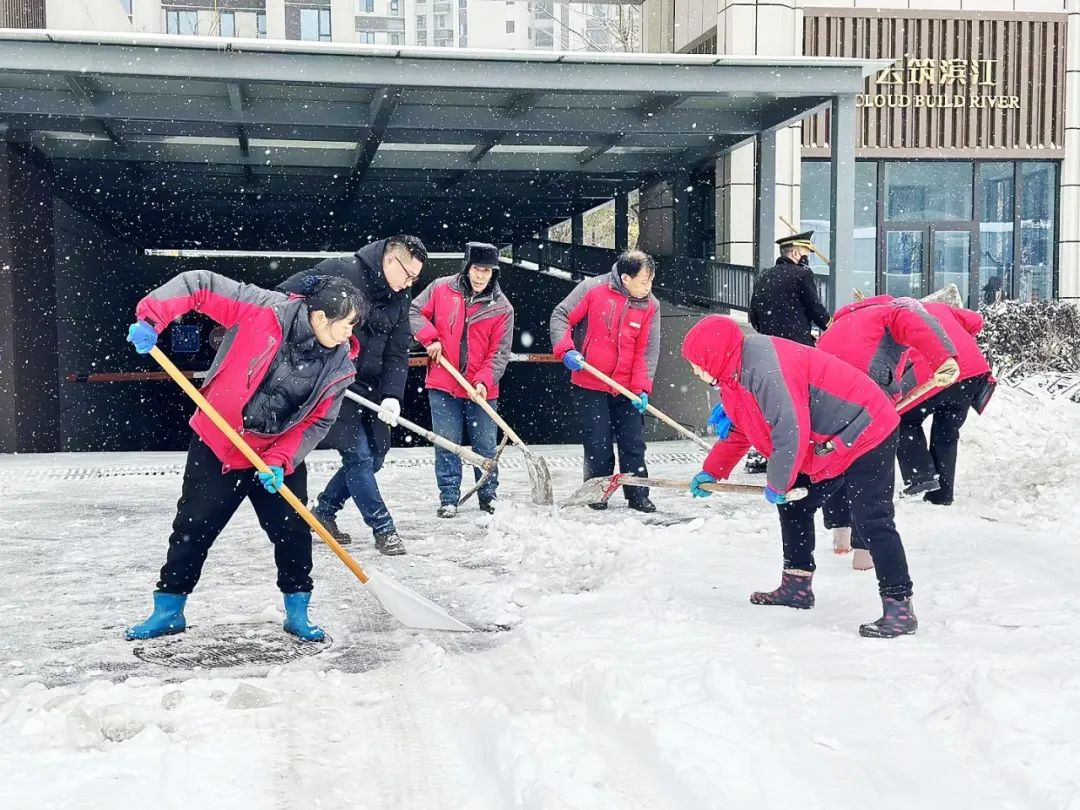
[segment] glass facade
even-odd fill
[[[1003,298],[1030,300],[1052,298],[1055,292],[1056,198],[1058,164],[1051,161],[858,161],[856,167],[854,287],[863,293],[921,297],[953,282],[964,300],[971,308]],[[802,161],[801,209],[803,228],[814,229],[816,243],[826,256],[831,255],[830,163],[822,159]],[[818,273],[829,272],[822,261],[814,258]]]

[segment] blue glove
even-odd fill
[[[264,487],[268,492],[274,493],[278,491],[284,482],[284,469],[279,466],[269,466],[270,473],[257,472],[257,476]]]
[[[128,332],[127,341],[133,344],[138,354],[147,354],[156,345],[157,339],[157,332],[150,324],[141,320],[136,323],[130,325]]]
[[[585,358],[578,350],[571,350],[566,353],[563,358],[563,362],[566,367],[573,371],[579,371],[584,369]]]
[[[764,492],[765,498],[769,503],[777,505],[783,504],[787,502],[786,494],[777,491],[769,486],[766,486]]]
[[[648,394],[644,392],[641,392],[637,401],[633,401],[633,405],[638,412],[644,415],[646,412],[648,404]]]
[[[696,474],[691,481],[690,488],[693,497],[708,497],[714,493],[701,488],[701,485],[707,483],[715,483],[718,478],[704,471]]]
[[[718,403],[711,411],[707,424],[712,427],[715,434],[720,440],[726,440],[733,426],[732,420],[727,416],[722,403]]]

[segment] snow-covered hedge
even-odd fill
[[[1021,302],[1016,301],[1005,301],[983,308],[986,325],[978,341],[1000,375],[1024,375],[1047,372],[1080,373],[1080,308],[1070,302],[1052,301]]]

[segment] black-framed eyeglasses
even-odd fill
[[[419,277],[420,273],[412,274],[396,255],[391,256],[399,265],[405,274],[406,278],[410,284],[416,281]]]

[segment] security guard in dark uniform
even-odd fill
[[[830,315],[822,304],[818,295],[813,272],[808,265],[808,255],[816,249],[812,241],[813,230],[776,240],[781,253],[774,266],[763,271],[755,279],[749,312],[749,320],[754,329],[762,334],[784,338],[813,347],[815,341],[810,331],[813,324],[823,331],[830,323]]]
[[[755,279],[749,312],[749,320],[754,329],[761,334],[780,337],[811,346],[816,343],[810,331],[812,323],[824,331],[831,319],[818,296],[813,272],[808,265],[808,255],[816,249],[812,241],[813,230],[777,239],[780,255],[773,267],[763,270]],[[766,459],[753,448],[748,454],[744,472],[757,475],[766,471]]]

